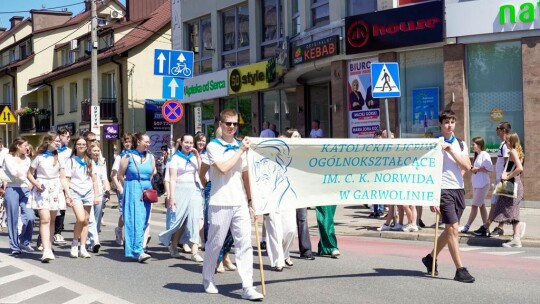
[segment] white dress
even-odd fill
[[[64,166],[53,156],[39,154],[32,162],[30,166],[35,169],[37,182],[45,187],[45,191],[41,192],[41,193],[34,187],[31,194],[31,205],[32,209],[47,209],[52,211],[57,210],[66,210],[66,203],[62,185],[60,181],[60,170]]]

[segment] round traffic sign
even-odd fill
[[[184,114],[184,110],[182,104],[177,100],[170,100],[166,102],[165,102],[162,108],[162,113],[165,120],[170,123],[174,123],[179,122],[182,118]]]

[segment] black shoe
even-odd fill
[[[367,217],[371,218],[374,218],[375,217],[375,213],[369,213],[371,214]]]
[[[490,236],[488,230],[482,225],[481,227],[473,232],[475,236],[488,237]]]
[[[472,276],[470,274],[466,268],[464,267],[460,268],[458,268],[455,275],[454,280],[465,283],[473,283],[475,280],[476,279]]]
[[[493,237],[497,237],[505,235],[504,234],[504,230],[498,227],[495,227],[491,233],[492,238]]]
[[[432,273],[433,258],[430,253],[423,258],[422,259],[423,264],[424,264],[427,269],[427,272],[430,276]],[[435,263],[435,276],[439,275],[438,274],[438,266],[436,261]]]
[[[304,253],[306,254],[302,254],[300,257],[307,260],[314,260],[315,258],[313,254],[311,253]]]
[[[261,250],[266,250],[267,248],[266,241],[262,241],[261,243],[260,241],[260,246]]]
[[[422,220],[420,219],[418,222],[418,226],[421,228],[425,228],[426,226]]]
[[[98,253],[100,249],[101,245],[98,243],[97,243],[93,245],[92,250],[93,253]]]

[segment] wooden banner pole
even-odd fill
[[[434,247],[433,252],[432,273],[432,277],[435,277],[436,264],[437,256],[437,243],[438,239],[439,219],[439,214],[440,213],[436,212],[435,225],[435,230]]]
[[[257,245],[258,257],[260,274],[261,280],[262,293],[265,297],[266,295],[266,291],[264,275],[263,266],[262,255],[261,251],[259,234],[258,227],[258,217],[259,216],[255,215],[254,225],[255,227],[256,241]]]

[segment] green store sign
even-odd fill
[[[504,4],[499,7],[499,21],[502,26],[509,23],[515,24],[517,19],[520,22],[527,23],[535,21],[535,16],[536,10],[539,10],[540,6],[540,1],[536,2],[527,2],[523,3],[517,8],[518,4]]]

